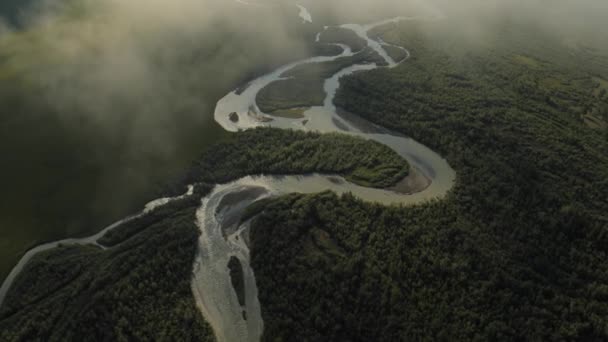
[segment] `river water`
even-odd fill
[[[328,57],[314,57],[288,64],[251,82],[245,90],[231,92],[218,102],[214,113],[216,121],[227,131],[235,132],[261,126],[323,132],[338,132],[376,141],[386,145],[408,161],[413,170],[430,180],[430,185],[423,190],[413,194],[406,194],[384,189],[368,188],[351,183],[339,176],[318,174],[281,176],[255,175],[247,176],[229,183],[216,185],[212,192],[203,198],[196,214],[196,223],[201,232],[197,256],[193,266],[192,290],[198,307],[212,327],[218,341],[259,341],[263,331],[263,322],[254,271],[250,266],[250,253],[248,244],[249,222],[241,224],[240,216],[247,206],[259,199],[291,193],[315,193],[330,190],[339,194],[350,193],[364,200],[389,205],[411,205],[442,197],[452,188],[456,175],[445,159],[425,146],[412,139],[392,132],[350,115],[341,115],[333,102],[342,77],[358,72],[373,70],[379,67],[375,64],[358,64],[345,68],[326,80],[323,86],[326,96],[323,106],[313,107],[306,111],[302,118],[295,119],[270,116],[262,112],[256,104],[257,94],[270,83],[284,79],[283,74],[297,66],[310,63],[330,62],[339,58],[355,55],[349,46],[338,44],[342,49],[341,55]],[[39,246],[29,251],[13,269],[0,288],[0,307],[15,278],[31,258],[40,252],[54,248],[62,244],[92,244],[105,248],[97,243],[104,234],[128,221],[141,216],[171,201],[192,194],[192,185],[186,194],[173,198],[163,198],[150,202],[143,211],[111,225],[92,237],[81,239],[68,239]],[[351,30],[367,41],[369,47],[376,51],[391,69],[400,63],[393,60],[382,47],[388,44],[379,39],[371,39],[368,34],[374,27],[411,19],[399,17],[367,25],[348,24],[340,26]],[[231,284],[228,263],[231,257],[237,257],[243,267],[245,302],[242,307]],[[298,5],[301,19],[311,23],[312,18],[306,8]],[[235,112],[239,121],[230,120]],[[317,41],[323,32],[316,36]]]
[[[258,199],[290,193],[315,193],[328,190],[341,194],[348,192],[364,200],[389,205],[404,205],[420,203],[444,196],[452,187],[456,176],[454,171],[444,159],[432,150],[410,138],[394,133],[360,119],[353,120],[352,116],[340,115],[333,101],[340,84],[340,78],[354,73],[372,70],[380,67],[375,64],[358,64],[343,69],[325,81],[324,86],[326,97],[323,106],[313,107],[306,111],[303,117],[298,119],[271,116],[262,112],[256,102],[257,94],[270,83],[285,79],[282,75],[294,68],[303,64],[333,61],[342,57],[355,55],[349,46],[339,45],[343,50],[340,55],[329,57],[314,57],[289,64],[251,82],[245,90],[228,94],[218,102],[215,111],[215,120],[227,131],[235,132],[261,126],[323,132],[338,132],[380,142],[407,159],[413,169],[422,174],[431,181],[431,185],[419,192],[408,195],[390,190],[362,187],[335,176],[315,174],[298,176],[248,176],[227,184],[218,185],[210,195],[206,197],[197,213],[197,224],[201,231],[198,256],[195,263],[192,287],[198,306],[212,327],[219,341],[259,341],[263,330],[263,323],[254,272],[249,263],[250,256],[247,244],[248,222],[241,227],[226,227],[222,222],[227,219],[225,211],[219,208],[223,198],[254,188],[264,190]],[[353,31],[384,59],[390,69],[400,64],[393,60],[382,47],[390,44],[372,39],[367,34],[375,27],[410,19],[399,17],[368,25],[347,24],[342,27]],[[245,290],[246,304],[241,306],[231,284],[228,263],[231,257],[237,257],[243,266],[245,277]],[[247,205],[256,201],[245,197]],[[226,228],[235,232],[227,236]],[[237,203],[240,208],[247,207],[242,203]],[[240,216],[237,209],[232,215]],[[316,36],[317,42],[322,32]]]

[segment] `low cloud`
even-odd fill
[[[133,125],[165,136],[166,143],[172,140],[165,128],[176,112],[206,110],[213,106],[207,93],[215,86],[226,87],[252,68],[240,68],[263,55],[265,49],[269,55],[302,50],[306,47],[294,37],[288,23],[298,21],[296,8],[290,3],[284,6],[249,6],[230,0],[87,0],[63,1],[44,0],[36,5],[25,18],[25,32],[9,34],[5,24],[0,23],[5,67],[22,72],[25,78],[44,89],[49,105],[67,117],[80,116],[96,122],[110,132],[126,121],[134,121]],[[461,30],[473,37],[479,36],[499,23],[509,20],[534,22],[540,29],[570,38],[600,41],[605,38],[608,2],[600,0],[474,0],[452,1],[445,0],[415,1],[390,0],[353,2],[349,0],[317,1],[306,4],[315,13],[328,13],[323,19],[333,18],[336,22],[365,21],[366,17],[381,17],[401,15],[428,15],[439,12],[450,18],[454,30]],[[138,133],[134,139],[138,140],[153,134]]]
[[[180,126],[209,125],[214,103],[221,91],[226,92],[259,64],[272,63],[272,57],[279,61],[283,53],[290,55],[304,54],[301,42],[292,40],[278,9],[254,10],[232,1],[206,0],[93,0],[59,1],[46,0],[37,4],[24,17],[22,30],[11,32],[3,25],[5,33],[0,40],[0,68],[42,91],[44,104],[65,121],[85,122],[97,128],[99,133],[111,139],[119,139],[137,154],[143,149],[170,156],[178,146],[175,142],[181,138]]]

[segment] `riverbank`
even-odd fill
[[[234,218],[252,203],[269,196],[279,196],[295,192],[309,194],[330,191],[340,194],[348,194],[366,201],[395,206],[424,203],[445,196],[454,183],[455,173],[441,156],[412,139],[388,131],[366,132],[361,130],[352,122],[338,114],[333,101],[342,77],[356,73],[376,69],[379,65],[396,66],[379,44],[373,44],[366,31],[378,25],[359,26],[350,24],[349,28],[365,39],[377,55],[385,59],[384,63],[355,65],[337,69],[327,74],[323,84],[324,97],[323,106],[312,107],[304,113],[305,119],[275,118],[271,120],[259,120],[267,115],[257,107],[256,96],[259,91],[294,67],[307,63],[329,62],[342,57],[352,56],[352,50],[344,45],[342,55],[311,58],[290,64],[251,82],[247,88],[229,94],[217,103],[215,120],[228,131],[247,130],[236,133],[231,141],[209,150],[191,170],[184,181],[202,181],[217,185],[202,200],[196,211],[196,222],[199,232],[197,251],[192,270],[191,289],[199,309],[210,324],[219,340],[244,340],[257,341],[262,334],[264,325],[254,271],[251,266],[249,248],[243,235],[248,229]],[[107,251],[110,255],[119,250],[129,255],[125,248],[166,226],[153,225],[154,229],[127,229],[126,240]],[[235,256],[242,266],[244,303],[231,284],[229,262]],[[74,308],[69,296],[65,297],[65,291],[74,286],[85,286],[90,282],[96,284],[96,278],[91,276],[69,285],[56,294],[64,301],[62,307]],[[404,191],[422,184],[420,173],[432,181],[423,190],[411,195],[385,188],[401,182],[397,187]],[[167,203],[162,199],[149,206],[149,210],[162,210]],[[14,314],[10,320],[28,321],[31,317],[25,314]],[[259,126],[297,129],[310,132],[270,129],[252,129]],[[191,211],[180,215],[180,223],[191,222]],[[413,167],[416,171],[407,183],[403,177]],[[169,213],[164,223],[171,225],[174,217]],[[244,192],[253,194],[245,197],[233,195]],[[253,110],[259,114],[254,117],[246,114]],[[90,307],[91,312],[96,314],[98,307]],[[31,310],[37,309],[36,303],[32,303]],[[39,331],[40,337],[50,333]],[[269,173],[274,175],[246,176]],[[71,317],[74,323],[80,317]],[[253,188],[265,191],[248,191]],[[294,175],[298,173],[311,173],[306,175]],[[281,176],[281,171],[290,174]],[[356,180],[359,185],[347,180]],[[184,241],[184,246],[192,247]]]
[[[398,65],[387,53],[379,42],[373,41],[368,35],[369,31],[382,25],[397,22],[408,18],[398,18],[367,25],[341,25],[343,29],[351,30],[367,43],[369,48],[382,62],[362,64],[355,64],[358,60],[348,58],[354,55],[350,47],[343,45],[343,54],[332,57],[317,57],[292,63],[251,82],[246,89],[228,94],[217,103],[214,119],[226,130],[236,132],[262,126],[328,133],[340,133],[365,139],[371,144],[378,144],[387,147],[406,160],[410,166],[407,171],[415,170],[408,177],[395,180],[388,184],[392,189],[377,189],[354,184],[340,177],[316,174],[304,176],[277,176],[246,177],[224,185],[209,198],[203,200],[203,205],[198,212],[198,223],[201,233],[199,256],[195,264],[192,287],[199,306],[220,340],[230,340],[238,336],[243,340],[257,341],[260,335],[261,317],[253,270],[249,264],[250,252],[242,238],[223,240],[216,238],[221,230],[221,224],[213,213],[213,205],[223,196],[228,196],[231,191],[241,191],[244,186],[266,187],[272,197],[292,193],[314,193],[330,190],[339,194],[349,193],[366,201],[389,205],[418,204],[445,196],[455,182],[455,173],[443,158],[428,148],[409,138],[372,125],[361,129],[361,120],[349,121],[347,117],[339,114],[333,100],[339,87],[341,78],[358,72],[369,71],[384,66],[392,69]],[[317,105],[304,112],[302,117],[274,117],[270,120],[259,120],[247,114],[252,110],[262,117],[269,116],[257,105],[258,94],[272,84],[276,84],[286,75],[305,66],[333,65],[335,60],[347,57],[354,65],[348,66],[339,64],[338,68],[320,73],[324,98],[321,106]],[[230,284],[227,263],[236,250],[240,255],[239,259],[248,274],[252,283],[245,297],[252,300],[252,306],[247,309],[247,320],[243,317],[237,298]],[[208,281],[210,276],[222,279],[222,283]],[[249,310],[255,313],[253,322],[249,320]],[[356,180],[358,175],[365,174],[354,172],[350,179]],[[370,152],[365,147],[356,153]],[[213,253],[206,250],[210,246],[215,246]],[[297,78],[288,81],[298,85]],[[231,119],[235,112],[238,116],[238,120]]]

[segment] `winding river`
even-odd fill
[[[249,222],[241,223],[241,214],[248,205],[260,199],[290,193],[314,193],[330,190],[340,194],[348,192],[364,200],[390,205],[408,205],[423,202],[443,196],[452,188],[456,175],[446,160],[433,151],[414,140],[365,121],[352,115],[340,113],[333,101],[340,84],[340,78],[355,73],[380,68],[375,64],[356,64],[346,68],[325,80],[324,87],[326,97],[323,105],[310,108],[298,119],[271,116],[262,112],[257,105],[256,98],[259,92],[270,83],[284,79],[283,74],[297,66],[310,63],[329,62],[342,57],[355,55],[349,46],[337,44],[343,49],[340,55],[328,57],[314,57],[288,64],[251,82],[246,89],[229,93],[217,103],[214,115],[217,122],[227,131],[235,132],[261,126],[323,132],[338,132],[376,141],[387,146],[409,161],[411,168],[410,177],[422,177],[428,181],[428,185],[411,194],[385,189],[369,188],[350,183],[342,177],[317,174],[297,176],[247,176],[229,183],[216,185],[212,192],[203,198],[196,214],[196,222],[201,231],[197,256],[193,266],[192,290],[198,307],[212,327],[219,341],[259,341],[263,330],[263,323],[254,272],[250,266],[250,253],[248,244]],[[65,244],[95,244],[103,248],[98,241],[106,232],[173,200],[193,193],[190,186],[187,193],[179,197],[158,199],[148,204],[142,212],[115,223],[94,236],[84,239],[70,239],[39,246],[29,251],[12,271],[0,289],[0,307],[15,278],[31,258],[38,253]],[[392,68],[400,63],[392,59],[383,48],[388,43],[368,37],[370,30],[379,26],[413,18],[400,17],[368,25],[347,24],[340,26],[353,31],[361,38]],[[245,301],[241,304],[231,284],[228,262],[232,256],[238,258],[243,268]],[[313,21],[305,7],[299,6],[301,18],[306,22]]]
[[[423,190],[412,194],[406,194],[390,190],[369,188],[350,183],[341,177],[316,174],[300,176],[248,176],[227,184],[218,185],[203,201],[197,213],[197,224],[200,229],[199,252],[194,266],[192,288],[199,307],[207,320],[212,326],[219,341],[259,341],[263,330],[263,322],[254,273],[249,264],[250,255],[247,243],[248,222],[241,226],[236,226],[240,220],[239,214],[248,204],[262,198],[295,192],[300,193],[314,193],[330,190],[340,194],[348,192],[362,199],[389,205],[419,203],[444,196],[451,188],[455,179],[455,173],[446,160],[428,148],[414,140],[392,132],[350,115],[341,115],[335,106],[333,101],[339,86],[340,78],[355,73],[379,68],[376,64],[357,64],[343,69],[325,81],[324,86],[326,96],[323,106],[310,108],[298,119],[271,116],[262,112],[255,101],[258,93],[270,83],[286,79],[283,75],[292,69],[303,64],[326,62],[354,55],[350,47],[338,44],[343,50],[340,55],[329,57],[314,57],[289,64],[253,81],[241,92],[233,91],[218,102],[215,111],[215,120],[225,129],[232,132],[262,126],[323,132],[339,132],[377,141],[389,147],[408,160],[413,170],[412,174],[422,174],[431,184]],[[372,29],[382,25],[411,19],[400,17],[368,25],[347,24],[340,27],[352,30],[360,37],[366,40],[370,48],[377,52],[391,69],[399,64],[388,55],[383,46],[390,45],[381,40],[372,40],[368,34]],[[245,303],[240,305],[236,293],[232,288],[227,264],[231,257],[237,257],[244,267]],[[229,205],[223,204],[224,198],[236,195],[240,198]],[[255,196],[246,195],[255,189]],[[317,42],[322,32],[316,37]]]

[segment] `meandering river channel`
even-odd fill
[[[338,44],[343,50],[340,55],[329,57],[313,57],[286,65],[251,82],[245,90],[231,92],[218,102],[215,112],[215,120],[226,130],[235,132],[261,126],[316,131],[325,133],[338,132],[377,141],[388,146],[409,162],[413,170],[409,176],[425,177],[431,183],[419,192],[408,194],[392,190],[368,188],[353,184],[340,177],[319,174],[299,176],[248,176],[230,183],[217,186],[211,194],[205,198],[197,214],[197,224],[201,230],[198,255],[195,263],[192,287],[199,307],[221,341],[259,341],[263,328],[263,324],[254,273],[249,264],[250,255],[247,243],[248,223],[240,227],[236,226],[241,210],[254,201],[262,198],[295,192],[300,193],[314,193],[331,190],[339,194],[349,192],[362,199],[388,205],[421,203],[428,200],[444,196],[451,188],[455,179],[455,173],[446,160],[430,149],[414,140],[392,132],[350,115],[341,115],[335,106],[333,101],[340,84],[340,79],[353,73],[377,69],[377,64],[356,64],[345,68],[326,80],[324,86],[326,96],[323,106],[309,108],[302,117],[296,119],[272,116],[262,112],[256,102],[257,95],[265,87],[274,82],[286,79],[283,75],[295,67],[310,63],[330,62],[340,58],[355,55],[350,47]],[[347,24],[340,27],[352,30],[360,37],[385,61],[388,68],[396,67],[399,63],[391,58],[382,47],[390,44],[369,37],[369,32],[379,26],[411,19],[399,17],[367,25]],[[232,288],[227,264],[231,257],[237,257],[243,265],[246,303],[241,307],[236,293]],[[242,201],[232,201],[233,210],[222,205],[223,199],[234,194],[244,194],[254,189],[256,196],[240,196]]]
[[[364,200],[390,205],[420,203],[443,196],[452,188],[456,175],[446,160],[430,149],[412,139],[372,124],[354,116],[340,113],[333,102],[342,77],[358,72],[368,71],[381,67],[375,64],[359,64],[351,65],[325,80],[324,89],[326,96],[323,106],[309,108],[300,119],[276,117],[263,113],[257,105],[256,98],[259,92],[270,83],[284,79],[283,74],[298,66],[309,63],[330,62],[342,57],[355,55],[349,46],[337,44],[343,49],[340,55],[328,57],[314,57],[288,64],[251,82],[244,90],[231,92],[218,102],[214,113],[216,121],[227,131],[236,132],[260,126],[316,131],[324,133],[338,132],[376,141],[388,146],[409,162],[412,171],[408,177],[418,177],[426,180],[425,186],[414,193],[407,193],[393,189],[379,189],[363,187],[349,182],[338,176],[316,174],[297,176],[283,176],[251,175],[226,184],[217,184],[211,193],[201,199],[201,204],[196,214],[196,222],[201,232],[199,240],[199,250],[193,267],[192,290],[198,306],[205,318],[211,325],[219,341],[259,341],[263,330],[263,323],[254,272],[250,265],[250,255],[248,243],[249,223],[240,224],[240,215],[248,205],[263,198],[290,193],[314,193],[330,190],[340,194],[348,192]],[[65,244],[98,244],[98,240],[108,231],[131,219],[144,215],[154,208],[165,204],[176,198],[166,198],[151,202],[142,212],[113,224],[94,236],[84,239],[70,239],[42,245],[29,251],[12,271],[0,289],[0,306],[15,278],[31,258],[38,253]],[[369,31],[379,26],[411,19],[400,17],[367,25],[347,24],[342,27],[353,31],[386,62],[387,68],[393,68],[402,63],[393,60],[382,47],[388,45],[380,39],[369,38]],[[242,306],[231,284],[228,262],[232,257],[238,258],[243,268],[245,299]],[[304,7],[298,6],[301,18],[306,22],[312,22],[310,14]],[[191,186],[188,193],[177,198],[192,194]]]

